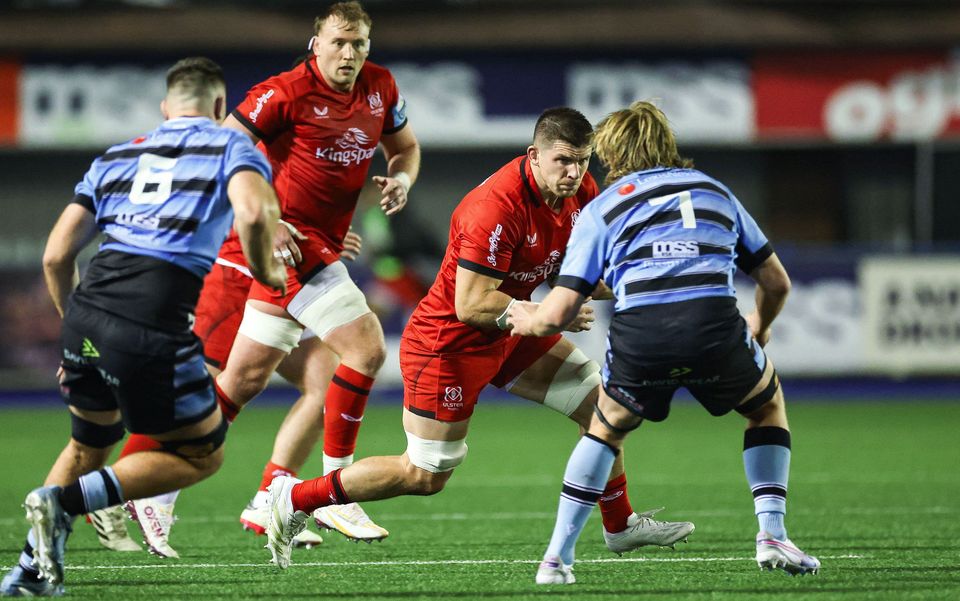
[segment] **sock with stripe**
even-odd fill
[[[36,542],[32,527],[28,532],[27,538],[19,558],[19,565],[23,570],[27,578],[39,583],[42,579],[37,568],[33,566],[34,553],[34,549]]]
[[[344,492],[340,480],[340,468],[324,476],[296,484],[291,488],[291,500],[294,509],[308,513],[312,513],[316,508],[332,505],[348,504],[350,500]]]
[[[618,451],[605,442],[587,433],[580,440],[570,457],[565,471],[555,527],[545,556],[559,556],[563,564],[573,565],[575,544],[593,508],[604,491],[615,458]]]
[[[124,501],[120,484],[111,467],[108,466],[80,477],[78,481],[61,489],[59,497],[60,504],[67,514],[74,516],[117,505]]]
[[[366,404],[374,379],[359,372],[341,363],[335,371],[325,397],[324,414],[324,430],[323,461],[325,474],[352,464],[357,439]]]
[[[743,457],[746,477],[754,498],[755,512],[757,516],[760,530],[767,532],[781,541],[787,537],[784,521],[791,452],[791,440],[789,431],[783,428],[766,426],[745,430]]]
[[[601,512],[604,529],[610,533],[621,532],[627,528],[627,519],[633,512],[627,493],[627,482],[625,473],[607,482],[606,486],[599,500],[599,507]]]
[[[268,461],[264,468],[262,475],[262,479],[258,491],[267,491],[267,488],[275,477],[280,476],[289,476],[294,477],[296,476],[296,472],[271,461]]]

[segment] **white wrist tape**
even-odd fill
[[[406,172],[400,171],[390,176],[398,182],[403,188],[405,192],[409,192],[412,184],[411,178]]]
[[[498,328],[502,330],[506,330],[508,326],[507,321],[508,314],[510,309],[517,301],[516,299],[512,298],[508,304],[502,314],[496,318],[495,322]]]

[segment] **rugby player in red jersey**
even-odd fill
[[[306,458],[320,432],[314,421],[318,404],[310,396],[324,390],[324,472],[350,465],[370,388],[386,354],[381,326],[339,259],[359,194],[378,144],[383,146],[387,161],[387,175],[372,178],[382,193],[381,208],[391,216],[406,206],[407,194],[419,171],[420,147],[406,118],[404,102],[389,71],[365,60],[369,52],[371,19],[358,2],[343,2],[331,5],[315,22],[315,35],[309,40],[312,59],[254,86],[223,124],[238,129],[260,144],[269,158],[286,228],[278,228],[277,254],[288,264],[288,292],[284,297],[258,285],[251,288],[241,324],[220,324],[220,334],[216,334],[218,307],[209,307],[211,317],[198,312],[198,326],[213,333],[205,342],[207,358],[225,367],[216,380],[220,404],[229,418],[264,388],[275,368],[304,392],[310,407],[288,414],[275,443],[274,454],[265,468],[261,489],[240,518],[245,527],[261,533],[266,521],[264,488],[276,473],[294,473]],[[320,509],[315,517],[321,526],[335,528],[350,538],[369,541],[385,538],[389,533],[371,521],[357,504]],[[237,287],[237,279],[245,283],[242,260],[235,245],[227,244],[218,257],[216,293]],[[300,341],[306,327],[317,336]],[[235,340],[223,332],[240,331]],[[217,293],[207,297],[216,304]]]
[[[509,162],[466,196],[452,214],[448,248],[436,280],[411,317],[402,337],[400,358],[405,390],[403,422],[409,444],[402,456],[366,458],[346,468],[306,482],[280,475],[270,486],[272,517],[267,530],[268,546],[280,568],[290,564],[290,542],[304,527],[309,513],[328,504],[382,499],[404,494],[429,495],[440,491],[467,453],[467,428],[481,389],[489,383],[567,415],[583,427],[588,425],[598,397],[599,365],[559,334],[550,338],[510,337],[505,321],[509,306],[518,300],[528,300],[534,289],[559,270],[568,238],[582,208],[598,193],[598,186],[588,171],[592,127],[580,113],[567,107],[545,110],[536,123],[533,142],[524,155]],[[671,545],[693,531],[693,524],[654,521],[649,514],[634,514],[627,497],[622,461],[615,463],[601,503],[608,548],[620,553],[648,544]],[[568,329],[572,331],[588,330],[593,320],[593,309],[586,305]],[[601,284],[594,297],[609,298],[609,291]]]

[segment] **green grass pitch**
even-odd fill
[[[629,440],[626,451],[630,497],[637,511],[666,505],[659,517],[694,520],[698,530],[675,550],[653,549],[617,557],[603,547],[598,512],[594,512],[578,547],[577,584],[566,587],[536,587],[532,578],[552,528],[562,471],[577,434],[574,427],[552,412],[536,406],[480,404],[469,437],[470,453],[444,492],[432,497],[410,497],[364,505],[370,514],[392,534],[384,543],[353,544],[328,532],[323,546],[293,552],[294,566],[283,572],[270,565],[263,540],[241,531],[236,518],[255,488],[285,408],[249,408],[230,430],[225,466],[215,477],[181,494],[171,541],[182,559],[162,561],[145,553],[116,553],[100,548],[91,527],[78,521],[67,555],[67,595],[76,598],[103,599],[573,599],[960,599],[960,402],[833,402],[826,400],[794,402],[790,407],[793,449],[787,524],[792,539],[824,563],[820,575],[792,578],[781,572],[760,572],[752,560],[756,524],[741,465],[742,419],[735,416],[717,419],[691,403],[678,403],[666,423],[645,425]],[[0,488],[0,563],[5,570],[15,562],[26,531],[19,503],[30,488],[39,484],[69,432],[66,410],[0,410],[3,484]],[[398,407],[371,406],[362,429],[358,456],[399,453],[405,448]],[[320,460],[312,460],[303,473],[317,475]]]

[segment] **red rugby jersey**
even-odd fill
[[[454,301],[457,266],[504,280],[497,289],[512,297],[527,301],[535,288],[560,269],[567,242],[581,209],[599,193],[598,186],[590,173],[586,174],[576,195],[565,200],[558,214],[543,201],[526,156],[521,156],[508,163],[464,197],[452,215],[447,249],[437,277],[425,298],[421,300],[408,323],[403,335],[424,349],[435,352],[458,352],[486,347],[508,336],[510,332],[477,329],[457,320]]]
[[[305,259],[298,267],[299,273],[310,273],[320,266],[337,260],[373,156],[383,134],[395,133],[406,125],[405,103],[392,76],[387,69],[370,62],[365,63],[351,92],[339,92],[327,85],[312,59],[291,70],[272,77],[253,87],[232,114],[260,139],[273,168],[274,184],[281,206],[282,218],[297,227],[309,240],[298,243]],[[242,253],[236,234],[232,232],[219,256],[243,265]]]

